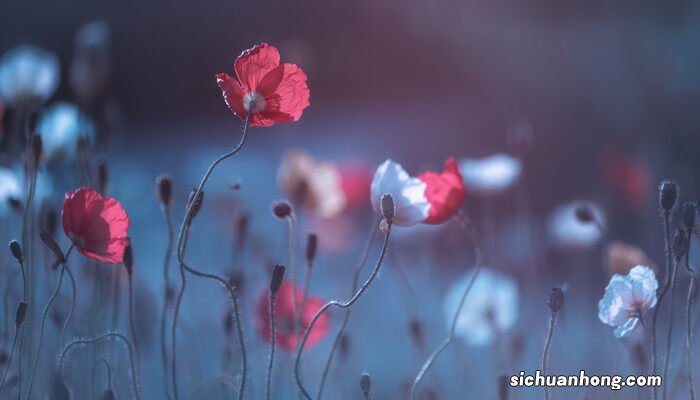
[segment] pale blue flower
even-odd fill
[[[604,298],[598,303],[598,317],[605,324],[616,327],[614,334],[617,338],[629,335],[649,308],[656,306],[658,283],[652,268],[637,265],[627,275],[614,274],[605,290]]]
[[[77,152],[77,146],[78,142],[81,137],[86,137],[90,142],[94,142],[95,136],[94,124],[84,115],[80,111],[76,105],[65,102],[58,102],[49,108],[42,116],[38,125],[37,130],[43,141],[43,147],[45,155],[50,158],[59,158],[74,159]]]
[[[601,228],[605,225],[606,219],[602,209],[597,205],[589,202],[575,201],[558,207],[553,211],[549,219],[549,233],[552,243],[559,248],[568,249],[584,249],[589,248],[597,243],[602,237],[604,233]],[[592,213],[597,222],[586,222],[579,220],[575,211],[583,205],[585,205]]]
[[[474,283],[466,298],[457,320],[455,333],[468,344],[474,346],[483,346],[491,344],[498,333],[504,332],[513,327],[518,317],[519,292],[516,281],[511,278],[483,268]],[[471,271],[451,285],[444,300],[443,309],[446,322],[449,329],[463,293],[474,271]]]
[[[522,161],[503,153],[481,158],[464,158],[459,161],[459,168],[465,182],[468,192],[484,196],[491,196],[501,194],[510,188],[518,179],[522,170]]]
[[[59,83],[60,68],[57,56],[45,50],[29,45],[20,45],[6,52],[0,59],[0,96],[8,105],[15,106],[37,101],[45,102],[55,91]]]
[[[376,169],[371,185],[371,202],[374,210],[381,215],[380,206],[382,195],[387,194],[392,196],[395,206],[395,216],[393,220],[394,224],[400,226],[411,226],[423,222],[428,217],[430,209],[430,204],[425,196],[425,192],[426,184],[418,178],[410,176],[400,164],[390,160],[386,160]]]
[[[5,215],[9,210],[9,200],[12,199],[21,200],[22,196],[22,184],[20,179],[20,175],[13,170],[5,167],[0,167],[0,215]]]

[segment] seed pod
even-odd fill
[[[552,313],[557,313],[563,307],[564,303],[564,292],[561,287],[552,288],[548,302],[548,304]]]
[[[291,215],[292,210],[291,206],[287,201],[281,200],[282,201],[277,201],[272,204],[272,211],[274,216],[280,219],[283,219]]]
[[[272,278],[270,284],[270,290],[271,296],[275,296],[282,283],[284,277],[285,271],[285,266],[277,264],[273,267]]]
[[[160,175],[157,179],[157,192],[158,198],[161,203],[165,208],[169,208],[172,204],[173,198],[173,182],[172,178],[168,175]]]
[[[188,209],[192,203],[191,219],[194,219],[199,212],[203,203],[204,197],[204,190],[200,191],[195,201],[194,197],[198,191],[193,188],[189,195],[187,202]]]
[[[10,249],[12,254],[17,260],[21,265],[23,262],[23,254],[22,249],[20,243],[16,240],[12,240],[9,244]]]
[[[395,204],[391,195],[387,194],[383,194],[381,198],[381,211],[382,215],[387,222],[391,223],[395,214]]]
[[[15,317],[15,325],[18,330],[22,325],[25,319],[27,310],[27,306],[28,306],[26,302],[20,302],[16,310]]]
[[[660,184],[659,191],[659,203],[662,210],[666,213],[670,213],[676,205],[678,197],[679,191],[678,186],[675,182],[671,181],[664,181]]]
[[[363,393],[364,398],[368,400],[370,397],[370,393],[372,386],[372,381],[371,377],[369,373],[365,372],[361,374],[360,381],[360,386]]]
[[[306,258],[309,262],[314,260],[316,255],[317,249],[317,245],[318,239],[317,235],[312,233],[308,235],[307,239],[306,254]]]

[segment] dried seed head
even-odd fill
[[[680,260],[686,255],[688,248],[689,241],[687,236],[684,230],[679,229],[676,233],[674,237],[673,246],[673,252],[676,260]]]
[[[285,266],[277,264],[273,268],[272,276],[270,284],[270,292],[271,296],[275,296],[282,283],[284,277],[285,271]]]
[[[365,399],[369,399],[370,397],[370,393],[372,386],[372,381],[371,377],[369,373],[365,372],[361,374],[360,381],[360,386],[363,393],[363,395]]]
[[[507,400],[508,398],[509,384],[509,379],[507,375],[499,375],[498,378],[498,384],[499,400]]]
[[[387,194],[383,194],[381,198],[381,213],[384,218],[388,223],[392,223],[395,212],[395,204],[391,195]]]
[[[128,242],[128,243],[124,250],[123,260],[123,264],[126,269],[128,274],[131,276],[133,271],[133,251],[131,242],[129,238],[127,238]]]
[[[272,212],[274,216],[280,219],[283,219],[290,216],[292,212],[292,207],[287,201],[281,200],[279,201],[273,202],[272,207]]]
[[[173,198],[173,180],[171,176],[165,174],[157,177],[156,183],[157,185],[157,193],[158,199],[165,208],[169,208],[172,206]]]
[[[563,288],[559,287],[552,288],[548,302],[548,304],[552,312],[553,313],[557,313],[563,307],[564,303],[564,292]]]
[[[12,240],[9,244],[10,249],[12,254],[20,264],[23,263],[23,254],[22,249],[20,243],[16,240]]]
[[[307,261],[312,262],[315,258],[317,250],[318,239],[317,235],[312,233],[307,236],[306,257]]]
[[[659,203],[662,210],[666,213],[670,213],[676,205],[678,197],[679,191],[678,185],[672,181],[664,181],[660,184],[659,191]]]
[[[97,177],[98,187],[99,191],[103,194],[106,192],[108,184],[109,178],[109,174],[107,164],[105,160],[101,160],[97,167]]]
[[[15,317],[15,325],[18,330],[22,325],[25,319],[27,310],[27,306],[28,306],[26,302],[20,302],[16,310]]]
[[[194,219],[199,212],[203,203],[204,197],[204,190],[200,191],[196,200],[194,197],[197,193],[197,189],[192,189],[188,197],[187,202],[187,208],[189,208],[192,204],[191,219]]]
[[[45,246],[55,254],[56,258],[56,262],[53,266],[55,269],[60,263],[65,261],[65,257],[63,252],[60,247],[57,243],[52,235],[45,231],[40,232],[40,237]]]
[[[683,204],[682,215],[682,222],[687,232],[692,232],[694,228],[695,224],[696,215],[697,207],[695,202],[687,202]]]
[[[576,217],[580,223],[590,223],[594,222],[595,218],[593,211],[588,204],[582,203],[576,207],[575,212]]]

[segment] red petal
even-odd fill
[[[309,99],[310,93],[306,82],[307,78],[306,74],[295,64],[286,63],[267,74],[271,76],[270,83],[279,81],[272,94],[260,93],[265,95],[267,106],[263,113],[269,119],[276,122],[287,122],[299,120],[302,114],[304,109],[310,105]],[[263,86],[263,83],[267,84],[268,79],[267,75],[261,83],[261,89],[268,89],[273,85]]]
[[[280,64],[280,56],[276,47],[263,43],[243,52],[234,62],[234,68],[238,78],[246,92],[256,90],[258,84],[268,72]]]
[[[425,195],[431,206],[428,218],[424,222],[428,224],[438,224],[446,221],[453,217],[464,201],[465,193],[465,186],[457,164],[454,158],[449,158],[445,163],[445,168],[441,174],[430,171],[424,173],[418,176],[420,180],[426,183]]]
[[[247,113],[243,106],[243,100],[244,90],[240,83],[230,76],[224,73],[216,74],[217,83],[221,89],[226,103],[233,113],[243,120],[245,120]]]

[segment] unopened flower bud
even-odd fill
[[[679,191],[678,187],[676,183],[672,181],[664,181],[660,184],[659,191],[659,203],[662,210],[666,213],[670,213],[676,205],[678,197]]]
[[[680,260],[686,255],[689,243],[687,235],[684,230],[679,229],[676,233],[674,237],[673,244],[673,252],[676,260]]]
[[[292,211],[291,205],[287,201],[281,200],[282,201],[277,201],[272,204],[272,211],[274,216],[280,219],[286,218],[291,215]]]
[[[360,386],[363,393],[364,398],[368,400],[370,397],[370,393],[372,386],[372,381],[371,377],[369,373],[365,372],[361,374],[360,381]]]
[[[192,189],[189,195],[187,202],[187,207],[189,208],[191,204],[192,211],[191,212],[190,219],[194,219],[199,212],[203,203],[204,197],[204,190],[200,191],[196,199],[193,198],[197,193],[197,189]]]
[[[564,303],[564,291],[560,286],[552,288],[548,302],[548,304],[552,312],[553,313],[557,313],[563,307]]]
[[[173,182],[172,178],[168,175],[161,175],[157,177],[157,192],[158,198],[161,203],[165,208],[169,208],[172,204],[173,198]]]
[[[307,239],[306,254],[306,258],[309,262],[314,260],[316,255],[317,249],[318,239],[317,235],[312,233],[308,235]]]
[[[275,296],[282,283],[284,277],[285,271],[285,266],[277,264],[273,268],[272,276],[270,284],[270,292],[271,296]]]
[[[395,205],[392,196],[388,194],[384,194],[381,198],[381,211],[382,215],[387,222],[391,223],[395,214]]]
[[[101,160],[97,167],[97,182],[99,191],[103,194],[105,194],[108,185],[109,177],[109,173],[107,164],[105,160]]]
[[[58,266],[58,264],[64,261],[65,257],[63,252],[60,247],[57,243],[52,235],[45,231],[40,232],[40,237],[45,246],[54,253],[57,259],[57,263],[54,264],[54,268]]]
[[[18,305],[15,315],[15,325],[17,329],[21,327],[25,319],[27,310],[27,303],[22,301]]]
[[[695,224],[696,214],[696,209],[697,207],[695,202],[687,202],[683,205],[682,214],[682,222],[687,232],[692,232],[694,228]]]
[[[16,240],[12,240],[9,244],[10,249],[12,254],[17,260],[20,264],[23,263],[23,256],[22,249],[20,243]]]
[[[128,274],[131,276],[133,271],[133,252],[132,245],[130,239],[127,239],[128,243],[124,250],[123,259],[123,264],[126,269]]]

